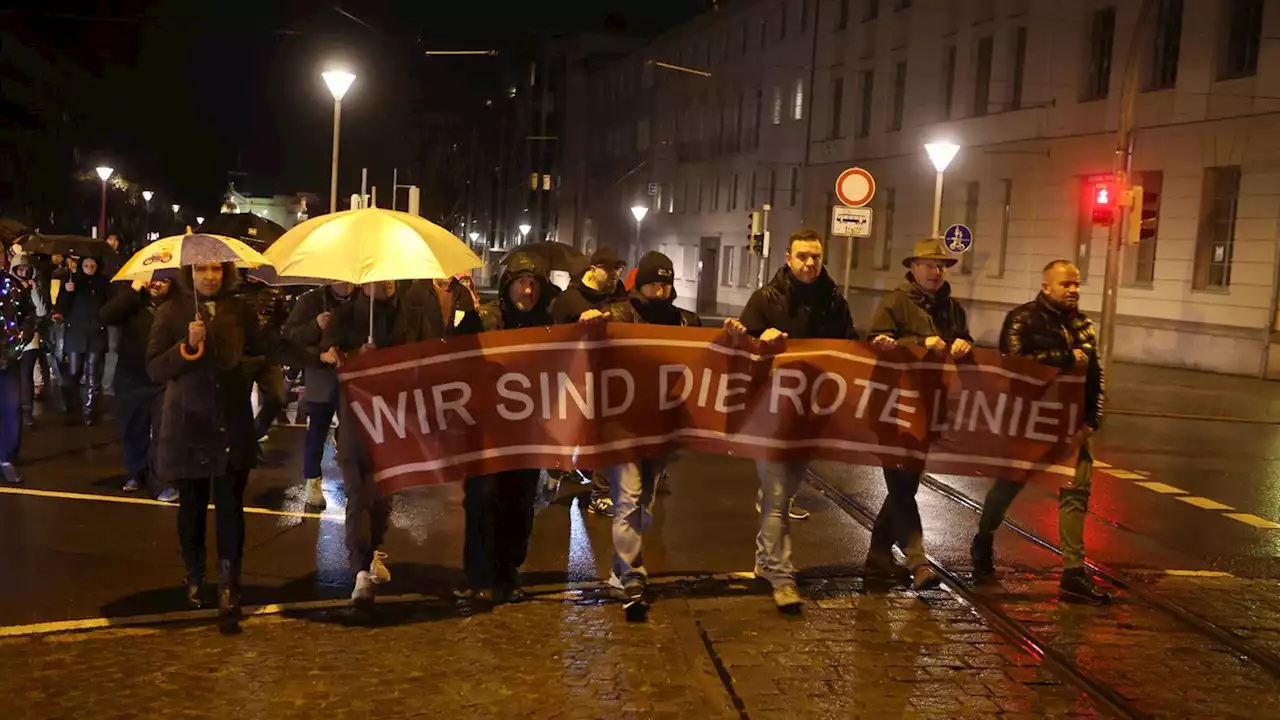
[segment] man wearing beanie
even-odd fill
[[[469,588],[459,595],[478,604],[517,602],[525,597],[520,585],[519,571],[526,558],[534,517],[534,506],[541,470],[534,467],[469,478],[464,483],[465,538],[463,563]],[[552,325],[549,307],[551,299],[549,273],[543,261],[531,254],[518,252],[507,258],[500,280],[498,299],[481,307],[479,312],[484,332]]]
[[[647,573],[643,563],[642,548],[643,534],[651,523],[651,512],[657,485],[667,461],[666,457],[657,457],[637,462],[620,464],[596,474],[607,478],[614,510],[612,529],[614,548],[610,585],[621,590],[626,597],[624,607],[628,620],[639,621],[645,618],[647,611],[645,592]],[[614,302],[609,309],[610,322],[644,323],[680,327],[699,327],[703,324],[695,313],[675,307],[674,272],[672,261],[666,255],[651,251],[642,257],[637,268],[635,283],[627,299]]]

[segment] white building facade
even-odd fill
[[[864,327],[884,291],[902,282],[901,258],[931,229],[935,173],[922,148],[926,142],[944,138],[962,146],[945,175],[942,225],[967,224],[976,240],[950,275],[954,294],[966,304],[974,333],[983,344],[995,344],[1005,312],[1038,293],[1042,266],[1057,257],[1075,261],[1084,275],[1082,306],[1096,316],[1101,304],[1107,229],[1091,225],[1091,178],[1112,171],[1122,83],[1141,1],[1127,0],[769,0],[740,3],[685,23],[640,52],[591,73],[591,85],[600,117],[588,142],[587,184],[598,189],[582,206],[598,233],[623,245],[636,233],[627,206],[641,200],[650,206],[638,250],[659,249],[674,258],[682,304],[705,313],[736,313],[757,284],[756,258],[745,254],[748,213],[769,201],[773,248],[769,271],[780,266],[789,230],[806,225],[828,234],[835,179],[843,169],[860,165],[877,178],[872,237],[852,241],[828,236],[828,270],[838,283],[847,283],[856,322]],[[1118,359],[1247,375],[1280,376],[1276,293],[1280,257],[1280,44],[1280,0],[1156,0],[1151,26],[1137,41],[1141,81],[1132,180],[1146,189],[1154,234],[1124,249],[1115,350]],[[657,68],[652,60],[712,73],[707,77]]]

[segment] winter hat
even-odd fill
[[[612,248],[606,247],[601,247],[592,254],[590,261],[590,266],[596,266],[608,269],[622,268],[625,264],[616,252]]]
[[[674,273],[673,264],[670,258],[660,252],[648,252],[640,259],[637,270],[634,287],[641,287],[650,283],[656,283],[674,284]]]

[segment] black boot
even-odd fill
[[[202,576],[188,576],[185,583],[185,592],[187,608],[191,610],[198,610],[204,608],[204,602],[202,596],[202,592],[204,580]]]
[[[1060,592],[1063,601],[1096,605],[1106,604],[1111,598],[1109,594],[1098,589],[1084,568],[1070,568],[1063,571],[1060,582]]]
[[[219,589],[218,624],[220,632],[224,634],[235,634],[240,632],[239,622],[241,618],[241,611],[239,591],[239,574],[240,570],[238,564],[227,560],[220,560],[219,565],[220,576]]]
[[[981,577],[994,575],[995,571],[994,561],[993,538],[989,536],[975,535],[971,545],[971,557],[974,574]]]

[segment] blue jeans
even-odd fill
[[[21,441],[22,430],[17,372],[19,367],[16,361],[8,367],[0,370],[0,463],[13,462],[17,456]]]
[[[615,466],[606,470],[615,512],[612,524],[614,551],[612,570],[625,585],[643,581],[648,577],[643,562],[642,547],[643,535],[648,529],[652,521],[652,509],[657,481],[665,467],[666,459],[662,458]]]
[[[809,467],[808,461],[778,463],[756,462],[761,488],[760,524],[756,542],[755,574],[765,579],[776,588],[795,584],[795,568],[791,560],[792,547],[790,529],[790,505]]]
[[[307,419],[307,428],[304,446],[304,479],[313,479],[322,477],[322,463],[325,444],[335,415],[338,409],[337,400],[330,402],[320,403],[310,402],[306,403]]]

